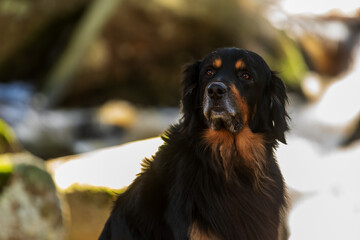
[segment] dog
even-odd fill
[[[274,240],[279,238],[279,227],[281,220],[281,214],[286,205],[286,190],[283,178],[274,155],[274,151],[280,142],[286,143],[284,134],[288,129],[289,117],[285,108],[287,101],[286,89],[282,81],[258,54],[243,49],[233,48],[220,48],[200,60],[186,66],[182,83],[182,117],[177,124],[170,127],[163,136],[164,143],[152,159],[144,159],[142,171],[124,193],[119,196],[100,236],[100,240],[235,240]]]

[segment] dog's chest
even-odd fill
[[[190,226],[189,231],[189,239],[192,240],[219,240],[221,239],[215,236],[215,235],[211,233],[207,233],[203,231],[198,227],[196,223],[194,223]]]
[[[192,189],[197,193],[202,192],[201,196],[197,195],[192,201],[192,220],[187,231],[190,240],[213,240],[246,239],[273,239],[277,227],[278,217],[278,204],[267,197],[269,196],[258,192],[247,184],[236,184],[228,186],[216,186],[215,180],[208,180],[211,190],[207,193],[204,188]],[[267,234],[272,236],[267,238]]]

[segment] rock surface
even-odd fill
[[[360,170],[360,142],[355,143],[345,149],[340,149],[324,152],[318,143],[293,135],[288,135],[288,145],[281,145],[277,151],[278,160],[286,182],[290,190],[291,207],[289,211],[288,222],[288,228],[291,240],[334,239],[347,239],[351,240],[360,239],[360,231],[356,226],[360,226],[360,195],[359,186],[360,178],[357,174]],[[72,212],[72,236],[77,236],[69,239],[97,239],[88,235],[90,228],[93,235],[99,234],[110,211],[113,195],[90,190],[86,193],[76,190],[71,192],[72,186],[105,187],[112,189],[120,189],[130,184],[140,170],[140,164],[143,158],[154,154],[162,143],[162,139],[157,138],[127,144],[73,157],[56,159],[49,162],[48,167],[52,172],[57,185],[65,192]],[[83,219],[87,219],[87,227],[84,223]]]
[[[47,167],[52,174],[55,181],[60,190],[66,190],[73,186],[82,186],[105,187],[113,189],[121,189],[129,185],[141,170],[141,161],[146,157],[150,157],[156,152],[158,148],[163,142],[160,138],[154,138],[146,140],[139,141],[95,151],[80,155],[60,158],[48,161],[47,163]]]
[[[287,185],[293,190],[297,191],[297,198],[293,197],[292,206],[289,212],[288,222],[290,235],[290,240],[300,240],[304,239],[311,240],[323,239],[332,240],[342,239],[353,240],[360,239],[360,232],[359,228],[360,224],[360,179],[359,175],[360,167],[360,141],[356,142],[346,148],[333,150],[324,152],[320,145],[303,138],[293,136],[289,137],[287,146],[281,145],[277,152],[278,160]]]
[[[108,190],[103,188],[92,188],[87,187],[83,188],[76,188],[68,189],[65,194],[71,215],[71,223],[68,228],[68,234],[66,240],[96,240],[100,234],[109,215],[117,192]]]
[[[6,154],[0,155],[0,213],[0,239],[5,240],[15,239],[38,240],[60,240],[65,238],[65,220],[63,213],[64,206],[57,193],[55,185],[50,175],[45,169],[43,161],[27,153],[19,153],[17,154]]]
[[[47,168],[52,174],[57,186],[65,196],[69,207],[71,217],[68,232],[67,240],[88,240],[97,239],[100,234],[109,215],[112,207],[113,201],[118,193],[122,192],[133,180],[141,170],[141,162],[144,157],[151,157],[163,142],[160,138],[150,139],[131,143],[74,156],[64,157],[48,161]]]

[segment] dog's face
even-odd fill
[[[248,126],[254,132],[268,133],[276,139],[285,143],[284,133],[288,128],[286,121],[287,115],[285,108],[286,96],[284,84],[269,68],[263,59],[255,53],[237,48],[223,48],[215,51],[206,56],[203,60],[189,65],[185,71],[185,77],[183,83],[183,96],[182,100],[185,125],[193,125],[197,122],[201,122],[204,128],[210,128],[214,130],[225,130],[236,135],[244,126]]]

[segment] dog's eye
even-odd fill
[[[215,71],[213,69],[209,69],[206,71],[206,75],[211,76],[215,75]]]
[[[246,73],[242,73],[241,76],[241,78],[247,80],[251,79],[251,78],[250,74]]]

